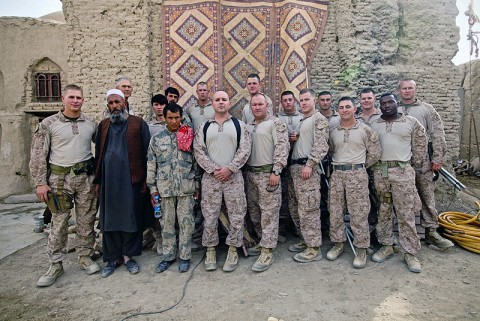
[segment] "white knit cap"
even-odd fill
[[[107,98],[111,95],[118,95],[122,97],[122,98],[126,98],[125,97],[124,95],[123,92],[118,89],[111,89],[107,91],[106,98]]]

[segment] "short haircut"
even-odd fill
[[[79,86],[75,84],[69,84],[64,87],[62,92],[64,96],[67,92],[69,90],[80,91],[83,98],[83,89]]]
[[[200,86],[207,86],[208,88],[208,86],[207,82],[203,81],[202,81],[198,83],[197,82],[197,87]]]
[[[281,99],[282,98],[285,96],[290,95],[294,96],[294,93],[292,91],[286,90],[288,91],[284,91],[281,95]]]
[[[247,79],[250,78],[257,78],[260,83],[260,77],[259,75],[255,73],[252,73],[248,75],[247,78]]]
[[[404,82],[410,81],[414,83],[416,88],[416,83],[414,79],[408,78],[404,78],[400,80],[398,84],[398,88],[400,88],[401,83]]]
[[[251,96],[250,103],[252,99],[257,96],[261,96],[264,97],[266,105],[269,106],[269,103],[268,102],[265,94],[258,92],[259,93],[255,93],[252,97]]]
[[[299,91],[301,92],[299,94],[301,95],[307,93],[309,93],[313,96],[311,97],[315,97],[315,93],[313,89],[309,88],[305,88]]]
[[[318,97],[325,95],[329,95],[332,96],[331,92],[327,91],[321,91],[318,95]]]
[[[151,105],[154,105],[152,104],[157,103],[161,105],[167,105],[168,103],[167,98],[162,94],[156,94],[158,95],[154,95],[151,99]]]
[[[372,93],[375,97],[375,93],[373,89],[371,88],[366,88],[364,89],[360,92],[360,96],[361,94]]]
[[[389,96],[393,96],[397,102],[398,100],[397,96],[393,93],[387,92],[389,93],[385,93],[380,96],[379,100],[380,100],[384,97]]]
[[[130,82],[131,84],[131,79],[125,76],[121,76],[115,79],[115,85],[118,86],[122,80],[126,80]]]
[[[178,90],[179,89],[177,89],[173,87],[169,87],[165,89],[165,96],[166,96],[170,93],[175,95],[180,96],[180,94]]]
[[[339,103],[343,101],[351,101],[353,105],[355,101],[354,98],[353,98],[349,96],[344,96],[340,98],[338,102]]]
[[[178,104],[171,102],[173,103],[168,103],[164,109],[163,110],[163,114],[166,119],[167,111],[169,111],[173,113],[180,113],[180,116],[183,116],[183,110]]]

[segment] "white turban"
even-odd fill
[[[125,97],[123,93],[123,92],[118,89],[111,89],[107,91],[106,98],[109,99],[107,98],[111,95],[118,95],[122,97],[124,99]]]

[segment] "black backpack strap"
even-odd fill
[[[241,134],[241,129],[240,125],[239,120],[233,117],[231,118],[236,130],[237,138],[237,143],[236,150],[238,150],[240,144]],[[211,123],[210,121],[207,121],[203,127],[204,143],[206,147],[207,134],[207,131]]]
[[[205,147],[206,145],[207,135],[207,131],[211,123],[212,122],[208,121],[204,124],[203,129],[204,141]]]
[[[241,129],[240,125],[239,120],[234,117],[231,118],[233,122],[236,129],[237,137],[237,141],[236,152],[238,149],[240,144],[241,134]]]

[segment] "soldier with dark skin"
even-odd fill
[[[380,200],[380,206],[376,228],[377,238],[382,247],[371,257],[373,261],[381,263],[394,255],[393,246],[393,228],[392,211],[394,207],[399,230],[399,242],[404,254],[404,259],[410,271],[417,273],[421,272],[421,264],[417,257],[421,247],[415,224],[415,212],[420,206],[420,201],[415,184],[415,171],[422,167],[427,147],[427,141],[423,127],[415,118],[398,113],[398,104],[396,96],[390,92],[380,96],[380,108],[383,116],[370,125],[372,129],[378,133],[382,150],[380,161],[373,166],[375,187]]]
[[[47,203],[52,213],[51,229],[48,237],[47,250],[51,265],[48,271],[37,281],[37,286],[44,287],[52,285],[60,275],[64,273],[62,262],[66,257],[66,249],[68,233],[68,221],[73,205],[75,205],[77,230],[77,241],[76,252],[79,256],[81,268],[88,274],[97,273],[100,269],[98,264],[92,260],[94,240],[94,225],[96,210],[95,204],[96,200],[93,182],[93,156],[90,143],[95,140],[96,124],[94,120],[82,113],[81,109],[84,101],[82,88],[76,85],[67,85],[62,93],[62,102],[64,109],[56,114],[47,118],[40,123],[32,139],[30,167],[31,174],[36,186],[36,194],[39,200]]]

